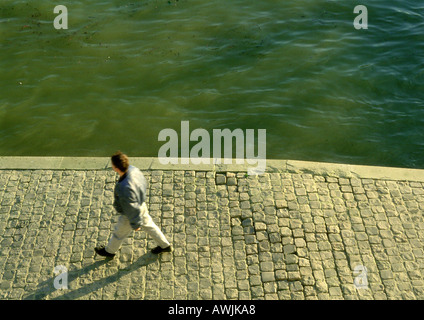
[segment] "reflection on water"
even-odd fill
[[[32,1],[3,1],[0,10],[1,31],[0,90],[0,155],[17,155],[108,156],[118,148],[134,156],[156,156],[162,143],[158,141],[158,133],[166,127],[179,131],[181,120],[189,120],[191,128],[218,129],[267,129],[267,158],[276,158],[424,168],[424,110],[423,106],[424,78],[424,20],[422,7],[413,1],[387,1],[377,4],[367,4],[369,15],[369,30],[356,30],[353,26],[353,4],[339,1],[210,1],[75,1],[67,6],[69,14],[69,30],[55,30],[53,26],[55,1]]]

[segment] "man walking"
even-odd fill
[[[164,252],[171,252],[172,248],[165,236],[153,221],[149,214],[145,201],[147,182],[141,171],[137,168],[129,164],[129,159],[126,155],[119,151],[111,156],[112,167],[114,171],[118,173],[120,177],[115,187],[113,205],[117,212],[121,214],[115,227],[114,232],[106,247],[101,247],[95,248],[96,253],[102,256],[113,258],[124,240],[133,230],[137,231],[144,230],[157,242],[158,246],[150,251],[155,254]]]

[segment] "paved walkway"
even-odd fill
[[[372,172],[384,178],[364,178],[352,173],[364,170],[359,167],[346,173],[338,165],[329,170],[327,165],[310,163],[308,168],[302,163],[296,167],[285,161],[285,166],[258,176],[247,176],[245,171],[235,172],[151,169],[143,170],[149,182],[148,205],[151,215],[173,244],[176,251],[156,257],[148,251],[156,245],[144,232],[135,232],[127,239],[114,260],[108,262],[95,255],[93,250],[96,245],[105,244],[110,237],[118,217],[112,207],[114,185],[117,177],[112,170],[72,169],[6,169],[0,170],[0,299],[389,299],[424,299],[424,182],[422,170],[403,172],[408,181],[402,181],[402,170],[397,171],[393,180],[384,169],[372,168],[361,172]],[[68,271],[68,289],[56,290],[54,285],[56,276],[54,268],[63,265]],[[1,158],[2,168],[7,159]]]

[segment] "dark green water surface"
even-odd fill
[[[163,143],[157,140],[161,129],[170,128],[180,131],[181,120],[190,120],[190,129],[203,128],[212,133],[212,129],[267,129],[267,159],[289,159],[419,168],[424,167],[424,3],[414,0],[364,2],[368,9],[369,30],[357,30],[353,27],[355,1],[318,1],[234,0],[202,1],[198,0],[160,1],[96,0],[74,1],[18,1],[0,0],[0,156],[108,156],[119,148],[132,156],[154,157]],[[69,30],[55,30],[53,9],[57,4],[67,5],[69,16]]]

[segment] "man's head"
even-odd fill
[[[113,154],[111,158],[112,166],[113,170],[119,174],[123,174],[127,172],[129,165],[129,160],[127,156],[120,151],[119,151],[114,154]]]

